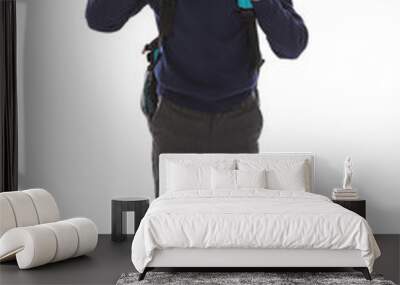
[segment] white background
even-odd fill
[[[110,34],[94,32],[87,27],[84,15],[86,0],[17,0],[18,28],[20,175],[20,188],[43,187],[52,192],[59,204],[64,217],[85,216],[94,220],[102,233],[110,232],[111,198],[115,196],[153,196],[150,156],[151,140],[145,120],[139,109],[139,99],[146,62],[140,52],[144,44],[156,36],[155,23],[151,9],[146,8],[119,32]],[[343,162],[346,155],[352,155],[355,165],[355,184],[367,202],[368,219],[375,233],[400,233],[400,79],[400,16],[400,2],[395,0],[311,0],[294,2],[297,9],[303,16],[311,33],[307,51],[296,61],[279,60],[271,53],[262,34],[262,50],[267,61],[262,72],[259,84],[265,123],[264,131],[260,141],[261,151],[315,152],[317,160],[317,192],[330,196],[331,189],[341,184]]]

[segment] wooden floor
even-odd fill
[[[40,267],[35,269],[27,270],[19,270],[15,262],[0,264],[0,285],[17,284],[115,284],[121,274],[125,272],[135,271],[130,259],[130,253],[131,239],[121,243],[112,243],[109,235],[100,235],[97,249],[90,255]],[[377,260],[375,267],[375,271],[384,275],[386,279],[399,283],[400,275],[400,235],[377,235],[376,239],[382,251],[382,257]]]

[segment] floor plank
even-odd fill
[[[386,279],[393,280],[396,284],[400,284],[400,235],[376,235],[375,237],[376,239],[382,254],[380,258],[376,260],[374,268],[375,271],[380,273],[384,275]]]

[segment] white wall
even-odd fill
[[[20,188],[40,186],[50,190],[55,196],[65,217],[86,216],[92,218],[103,233],[110,232],[110,201],[113,196],[153,196],[150,158],[151,140],[145,120],[139,110],[139,98],[146,61],[140,54],[142,46],[156,35],[152,12],[148,8],[132,20],[119,32],[111,34],[98,33],[88,29],[83,15],[86,1],[82,0],[65,1],[59,0],[18,0],[19,47],[20,161]],[[398,35],[400,2],[395,0],[324,0],[295,1],[296,6],[307,22],[311,35],[308,49],[298,61],[282,61],[273,56],[263,40],[263,50],[267,61],[259,84],[262,97],[265,125],[261,141],[261,151],[311,151],[317,154],[317,173],[318,193],[329,195],[332,188],[340,185],[342,174],[342,163],[346,155],[353,155],[356,169],[355,183],[367,201],[367,216],[375,233],[400,233],[400,183],[399,176],[400,154],[400,114],[399,110],[400,82],[400,39]]]

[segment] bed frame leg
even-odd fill
[[[139,274],[138,281],[142,281],[145,277],[147,272],[148,272],[148,270],[146,267],[143,272]]]
[[[359,268],[354,268],[355,270],[360,271],[362,272],[366,280],[372,280],[370,273],[367,267],[361,267]]]

